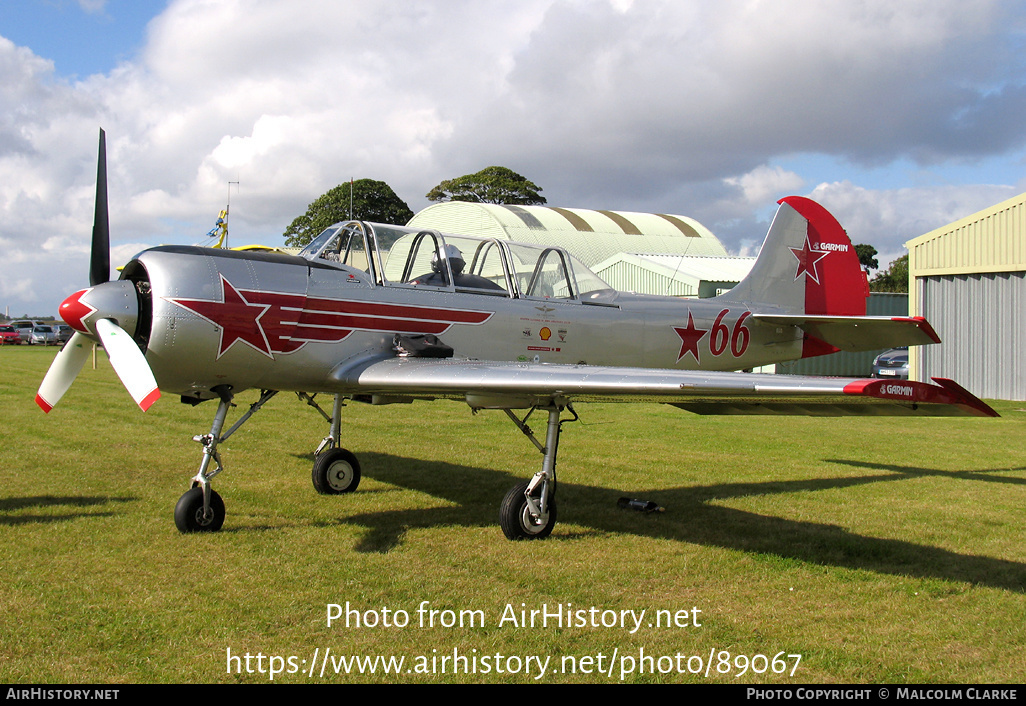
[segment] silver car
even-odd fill
[[[56,345],[57,342],[56,335],[52,327],[48,325],[38,325],[33,327],[29,342],[34,345]]]
[[[62,345],[70,340],[74,332],[71,327],[65,324],[58,324],[53,327],[57,344]]]
[[[32,331],[36,325],[41,325],[37,322],[32,320],[15,320],[10,323],[18,332],[23,343],[27,343],[31,344],[31,339]]]
[[[908,347],[900,347],[885,351],[876,357],[873,362],[872,378],[885,378],[908,379],[909,374]]]

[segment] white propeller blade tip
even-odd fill
[[[35,401],[42,410],[47,413],[59,402],[70,387],[81,369],[88,355],[86,348],[82,345],[84,337],[81,333],[75,332],[70,340],[61,350],[55,358],[38,389]]]
[[[128,334],[110,319],[99,319],[94,323],[116,373],[133,399],[142,410],[146,411],[160,396],[158,386],[142,352]]]

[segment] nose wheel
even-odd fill
[[[183,494],[176,506],[174,513],[175,524],[178,530],[183,533],[206,532],[215,532],[221,529],[226,515],[225,504],[217,491],[209,490],[210,496],[209,506],[205,509],[204,505],[203,488],[195,487]]]
[[[226,515],[225,506],[221,496],[209,486],[211,479],[223,470],[218,446],[227,439],[267,402],[278,393],[273,390],[263,390],[260,397],[226,433],[222,433],[228,411],[232,404],[233,397],[230,386],[219,386],[211,389],[221,398],[209,433],[195,436],[194,440],[203,446],[203,454],[198,473],[192,478],[192,486],[177,502],[174,514],[176,527],[181,533],[204,532],[215,532],[221,529]]]

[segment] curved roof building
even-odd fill
[[[432,205],[416,214],[407,224],[412,227],[429,228],[443,232],[500,238],[515,241],[562,246],[590,268],[620,252],[641,252],[677,255],[722,257],[727,255],[727,251],[712,232],[693,219],[677,215],[550,207],[486,204],[453,201]]]

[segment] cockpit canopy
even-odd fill
[[[332,225],[326,229],[299,253],[306,259],[337,263],[340,267],[357,269],[370,275],[376,285],[394,287],[425,287],[503,297],[600,301],[613,295],[611,288],[581,262],[559,247],[545,247],[489,238],[442,234],[436,231],[356,221]]]

